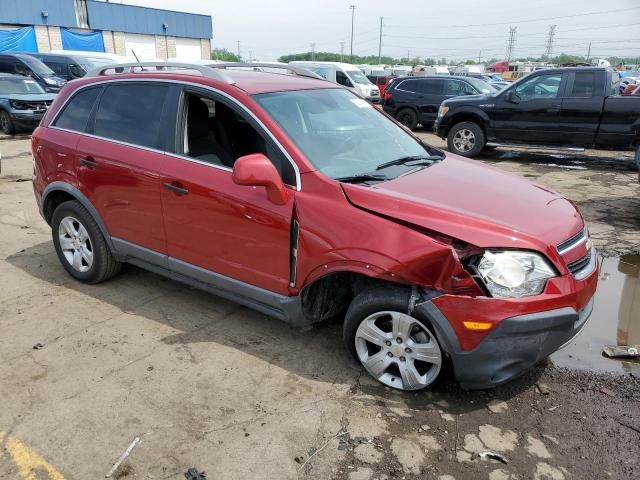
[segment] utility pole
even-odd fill
[[[310,44],[311,48],[311,60],[314,61],[315,59],[315,48],[316,44],[314,43],[312,43]]]
[[[407,54],[407,64],[411,63],[410,62],[410,52],[408,49]]]
[[[353,60],[353,46],[354,26],[354,17],[356,5],[350,5],[351,12],[351,31],[350,52],[350,62],[354,61]]]
[[[381,54],[382,38],[383,18],[384,17],[380,17],[379,39],[379,54],[378,63],[380,66],[381,62]]]
[[[250,49],[249,52],[249,63],[252,63],[253,59],[252,55],[252,51]]]
[[[240,62],[241,57],[240,42],[238,39],[237,44],[237,55]]]
[[[341,54],[341,62],[345,61],[344,60],[344,50],[345,42],[340,42]]]
[[[514,50],[516,33],[517,31],[517,27],[510,27],[509,32],[509,37],[507,49],[507,62],[510,62],[513,51]]]
[[[550,58],[551,56],[555,34],[556,25],[550,25],[548,35],[545,53],[544,56],[546,58]]]
[[[478,60],[478,65],[479,63],[480,65],[481,61],[482,50],[479,51]]]
[[[591,42],[590,42],[588,47],[588,51],[586,59],[587,63],[589,61],[591,48]]]

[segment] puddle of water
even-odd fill
[[[602,355],[602,350],[605,345],[640,345],[640,254],[620,257],[609,257],[602,260],[599,285],[595,297],[594,309],[590,319],[580,335],[566,347],[551,356],[552,361],[559,367],[575,370],[623,374],[631,372],[640,375],[640,359],[611,359]]]

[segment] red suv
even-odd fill
[[[51,227],[56,253],[67,272],[80,282],[99,283],[115,275],[124,261],[236,301],[301,329],[329,319],[344,320],[344,345],[371,375],[387,386],[410,391],[430,386],[448,365],[464,388],[485,388],[507,381],[555,351],[581,331],[592,310],[597,281],[597,258],[581,215],[571,201],[523,178],[432,148],[356,94],[301,69],[289,68],[297,74],[272,73],[220,67],[167,65],[159,72],[139,65],[105,69],[65,85],[32,138],[35,195],[43,217]]]

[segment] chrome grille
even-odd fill
[[[576,234],[568,239],[557,246],[557,250],[560,255],[563,255],[574,248],[587,241],[588,237],[586,226],[580,231]]]
[[[573,262],[568,264],[567,266],[569,270],[574,276],[578,274],[589,265],[591,258],[592,253],[590,250],[585,256]]]

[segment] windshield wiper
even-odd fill
[[[423,165],[430,165],[434,163],[443,159],[443,156],[416,155],[412,156],[403,157],[387,162],[381,164],[376,167],[376,170],[384,169],[391,166],[402,165],[416,166]]]
[[[345,183],[364,183],[370,181],[380,181],[389,180],[390,178],[386,176],[381,174],[371,173],[364,173],[360,174],[356,174],[354,175],[335,178],[335,180]]]

